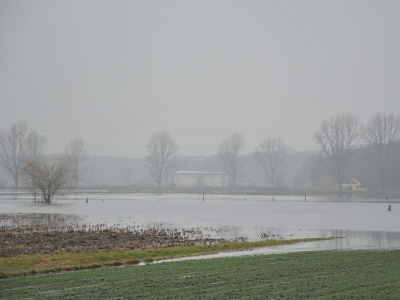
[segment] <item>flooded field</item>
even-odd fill
[[[338,239],[285,247],[296,247],[300,250],[323,249],[357,249],[361,248],[384,249],[400,248],[400,205],[395,201],[390,202],[374,199],[345,198],[339,199],[297,196],[270,196],[204,195],[194,194],[131,194],[94,192],[71,195],[67,197],[57,199],[50,205],[34,203],[32,195],[4,192],[0,196],[0,214],[31,214],[30,217],[10,219],[0,218],[0,226],[14,226],[31,224],[55,224],[67,226],[101,226],[109,228],[125,228],[129,226],[139,229],[151,228],[200,230],[205,238],[222,238],[227,239],[244,238],[250,241],[268,238],[284,239],[314,237],[342,237]],[[281,246],[267,251],[287,252],[287,248]],[[388,205],[392,206],[392,211],[387,211]]]

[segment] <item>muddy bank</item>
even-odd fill
[[[163,229],[159,228],[141,229],[133,227],[118,229],[104,229],[99,226],[74,228],[71,226],[53,227],[39,226],[29,226],[10,227],[6,226],[0,227],[0,257],[8,257],[23,254],[29,254],[61,252],[86,252],[100,250],[122,250],[153,249],[169,247],[175,247],[203,245],[222,243],[233,241],[245,241],[245,238],[237,238],[233,240],[228,240],[221,238],[216,238],[204,237],[202,233],[199,229]]]
[[[0,214],[0,257],[8,257],[23,254],[30,254],[60,252],[85,252],[101,250],[108,250],[112,251],[119,250],[153,249],[171,247],[206,245],[236,241],[245,241],[247,238],[239,237],[230,239],[211,237],[210,232],[219,232],[219,229],[208,228],[205,235],[200,228],[179,229],[175,228],[164,228],[160,226],[148,227],[138,226],[127,226],[122,228],[117,224],[110,226],[103,224],[91,224],[85,223],[85,218],[81,216],[62,214],[47,214],[33,213],[19,214]]]

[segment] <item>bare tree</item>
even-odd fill
[[[26,158],[28,150],[28,142],[29,128],[26,122],[19,122],[13,124],[7,129],[1,129],[0,134],[0,163],[5,169],[13,177],[15,188],[18,188],[19,178],[20,171],[24,160]]]
[[[348,166],[351,162],[352,156],[356,152],[360,138],[360,127],[361,127],[359,118],[351,114],[343,114],[345,115],[333,116],[328,119],[323,120],[320,125],[319,130],[314,135],[313,139],[320,147],[326,159],[324,161],[326,166],[335,177],[339,185],[339,190],[342,191],[342,184]]]
[[[285,144],[284,140],[279,137],[269,137],[265,138],[255,150],[255,158],[258,163],[262,168],[264,172],[266,177],[266,181],[269,182],[270,186],[274,187],[276,175],[282,171],[283,166],[286,156],[288,149]]]
[[[73,176],[75,183],[75,187],[77,187],[82,175],[82,164],[87,158],[85,147],[85,144],[83,139],[79,137],[74,137],[76,138],[71,139],[66,149],[66,152],[72,165],[73,171]]]
[[[394,164],[400,152],[400,116],[392,114],[384,114],[378,113],[373,116],[363,128],[363,139],[366,144],[365,150],[368,154],[370,158],[369,162],[377,171],[380,177],[380,184],[381,192],[384,193],[386,177],[389,167]]]
[[[147,165],[152,177],[157,183],[160,189],[162,185],[162,180],[165,175],[176,165],[179,159],[178,147],[176,143],[169,132],[154,132],[151,136],[147,144],[147,148],[148,154],[146,157]]]
[[[28,186],[34,191],[41,191],[44,203],[51,203],[55,194],[61,194],[72,186],[73,178],[73,170],[71,162],[66,154],[57,155],[50,155],[42,156],[34,160],[27,160],[22,169],[22,173]]]
[[[244,159],[243,152],[245,149],[245,140],[242,134],[236,133],[228,138],[222,141],[217,151],[217,157],[224,170],[228,173],[232,180],[232,184],[233,188],[236,188],[236,181],[238,176],[243,169]]]
[[[32,130],[29,134],[27,138],[27,155],[26,159],[32,161],[39,159],[46,152],[47,148],[47,140],[46,136],[39,134],[36,130]]]

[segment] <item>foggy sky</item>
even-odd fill
[[[13,122],[24,120],[31,127],[48,136],[50,150],[60,152],[75,135],[84,138],[89,154],[134,157],[142,157],[146,154],[145,145],[152,132],[169,130],[177,142],[183,155],[206,155],[215,153],[220,142],[234,132],[244,133],[249,152],[269,135],[280,136],[296,150],[317,149],[311,138],[322,119],[332,115],[352,112],[364,121],[377,112],[400,113],[400,1],[192,1],[29,1],[1,0],[0,5],[0,127],[7,127]]]

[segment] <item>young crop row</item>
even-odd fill
[[[30,297],[36,299],[61,299],[72,297],[90,299],[104,298],[145,299],[229,299],[237,298],[261,299],[308,299],[313,298],[336,299],[400,299],[399,251],[390,251],[336,251],[293,253],[278,255],[266,255],[187,261],[118,268],[104,268],[92,270],[3,279],[0,280],[0,298],[17,298]]]

